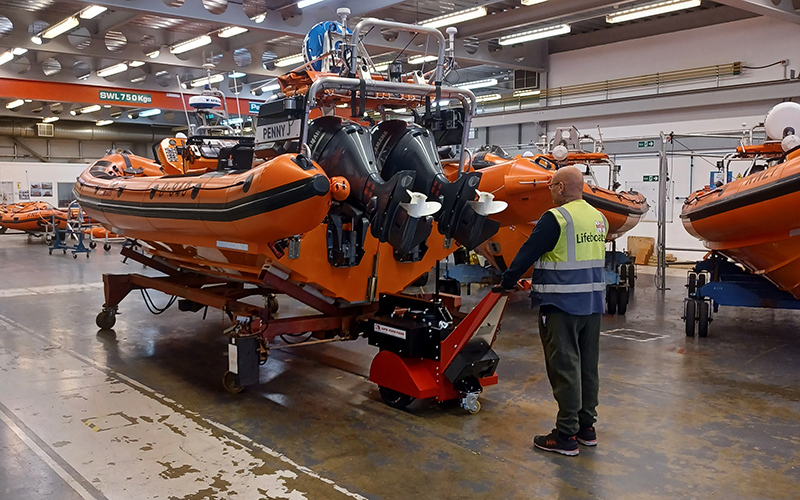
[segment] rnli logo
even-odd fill
[[[599,234],[604,234],[606,233],[606,229],[604,221],[600,220],[596,220],[595,222],[596,226],[596,232]]]

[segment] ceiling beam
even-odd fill
[[[50,161],[28,146],[23,143],[16,137],[11,136],[10,138],[13,142],[15,144],[27,151],[42,162],[46,163]]]
[[[124,11],[182,19],[190,21],[211,23],[217,29],[229,25],[235,25],[247,28],[253,33],[261,34],[267,46],[271,37],[286,35],[292,35],[302,39],[317,22],[322,19],[337,20],[335,12],[338,7],[347,7],[351,9],[351,16],[360,17],[398,2],[391,0],[366,1],[346,0],[333,0],[305,9],[301,15],[284,19],[280,12],[268,11],[264,22],[258,23],[248,18],[243,9],[230,7],[223,15],[210,14],[203,6],[201,0],[188,0],[179,8],[168,7],[162,0],[138,0],[134,2],[127,0],[75,0],[81,3],[101,5],[115,11]],[[488,50],[480,50],[471,54],[462,47],[457,47],[456,58],[468,64],[488,64],[535,70],[542,70],[546,60],[538,57],[540,50],[532,50],[522,58],[509,50],[502,50],[489,54]],[[397,51],[402,50],[409,39],[403,34],[393,41],[387,41],[376,31],[364,42],[368,49],[390,50]],[[419,47],[412,44],[405,49],[406,53],[415,54],[425,53],[424,47]]]
[[[681,14],[678,23],[675,17],[652,18],[642,22],[632,23],[580,34],[573,34],[567,37],[554,38],[549,41],[549,50],[551,54],[628,40],[725,23],[755,17],[755,14],[724,6],[720,6],[713,9],[698,10]]]
[[[482,39],[487,38],[498,33],[520,28],[536,23],[543,23],[549,21],[557,21],[566,17],[570,17],[601,9],[605,9],[629,3],[633,0],[559,0],[546,2],[531,6],[522,6],[461,24],[458,27],[460,36],[477,36]]]
[[[760,15],[796,24],[800,24],[800,13],[796,10],[793,0],[716,0],[716,2]]]

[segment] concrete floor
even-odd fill
[[[219,382],[226,366],[225,322],[216,311],[203,321],[201,315],[170,310],[157,317],[148,313],[138,294],[125,299],[114,333],[98,332],[93,320],[102,303],[102,272],[142,272],[140,265],[122,265],[116,252],[94,252],[90,258],[47,254],[47,248],[20,235],[0,235],[0,497],[4,500],[41,499],[162,499],[271,498],[302,499],[555,498],[662,499],[685,498],[800,499],[800,314],[786,311],[722,309],[706,339],[685,338],[680,320],[684,278],[669,277],[670,291],[657,293],[650,276],[642,274],[627,317],[603,317],[598,445],[574,458],[534,451],[531,436],[552,429],[556,409],[545,374],[540,343],[523,293],[511,299],[497,344],[500,383],[481,395],[483,410],[473,417],[454,404],[415,403],[408,412],[394,410],[382,404],[376,387],[364,378],[375,350],[364,341],[274,351],[261,373],[262,384],[236,396],[226,393]],[[652,334],[647,342],[620,338],[621,328]],[[165,303],[166,297],[153,293],[156,303]]]

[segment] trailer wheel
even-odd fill
[[[706,284],[706,274],[702,273],[698,275],[697,280],[697,288],[698,290]]]
[[[92,241],[89,243],[89,247],[92,249],[95,249],[97,245],[96,242]]]
[[[709,320],[709,303],[706,301],[702,301],[698,303],[699,307],[698,322],[698,337],[704,338],[708,336]]]
[[[51,245],[53,242],[53,238],[52,236],[48,234],[49,235],[45,235],[45,242],[47,245]]]
[[[379,386],[379,392],[385,404],[393,408],[403,410],[415,400],[415,398],[386,387]]]
[[[111,329],[115,324],[115,314],[111,311],[106,310],[99,313],[96,318],[96,325],[101,329]]]
[[[266,306],[268,310],[269,310],[271,314],[276,314],[279,309],[279,303],[277,297],[273,294],[269,294],[271,295],[267,295],[266,302]]]
[[[617,288],[612,286],[608,286],[606,290],[606,294],[607,310],[608,314],[612,315],[616,315],[617,309],[618,299]]]
[[[622,264],[618,266],[618,271],[619,279],[620,283],[626,283],[628,278],[628,268],[627,264]]]
[[[696,309],[696,301],[692,299],[688,299],[685,304],[684,318],[685,322],[685,332],[687,337],[694,337],[695,331]]]
[[[103,246],[104,251],[110,251],[111,249],[111,245],[107,243]]]
[[[630,291],[634,289],[637,276],[636,275],[636,268],[634,263],[627,264],[628,269],[627,278],[627,283]]]
[[[237,394],[242,392],[245,388],[239,382],[238,375],[232,372],[228,371],[224,375],[222,381],[223,386],[225,390],[233,394]]]
[[[697,287],[697,276],[694,274],[690,274],[688,278],[687,287],[688,291],[688,295],[690,296],[694,295],[695,292]]]
[[[617,291],[617,314],[622,315],[626,315],[627,308],[629,301],[629,290],[626,288],[619,288]]]
[[[7,230],[8,228],[5,226],[0,226],[0,234],[4,234]]]
[[[416,286],[421,287],[426,285],[429,279],[429,272],[425,272],[418,278],[413,282],[412,282],[410,286]]]

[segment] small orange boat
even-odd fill
[[[551,154],[541,154],[530,157],[517,156],[513,158],[506,158],[500,150],[493,152],[481,152],[476,154],[470,166],[482,174],[479,190],[493,193],[496,200],[508,202],[508,209],[491,217],[502,223],[498,232],[475,250],[500,271],[505,270],[533,230],[538,219],[548,210],[554,207],[548,188],[549,183],[557,168],[568,165],[580,167],[592,180],[584,185],[584,199],[604,214],[609,222],[608,241],[616,239],[637,225],[650,208],[643,194],[632,192],[617,192],[597,186],[590,167],[599,164],[613,168],[613,163],[605,153],[589,153],[578,150],[560,151],[562,159],[558,160]],[[450,162],[447,175],[454,176],[454,165]]]
[[[800,129],[800,104],[785,102],[773,108],[764,120],[768,136],[771,140],[759,145],[740,146],[735,153],[726,158],[726,170],[731,161],[750,161],[750,167],[743,177],[710,189],[697,191],[688,197],[682,210],[681,218],[684,226],[689,233],[701,240],[706,247],[740,263],[755,274],[763,275],[778,287],[800,299],[800,227],[795,210],[800,204],[800,137],[793,132]]]
[[[39,234],[46,230],[47,225],[53,223],[54,218],[59,227],[63,228],[67,220],[67,211],[60,210],[45,202],[29,202],[10,205],[4,205],[5,209],[0,210],[0,226],[5,230],[10,229],[14,229],[26,232],[32,234]]]

